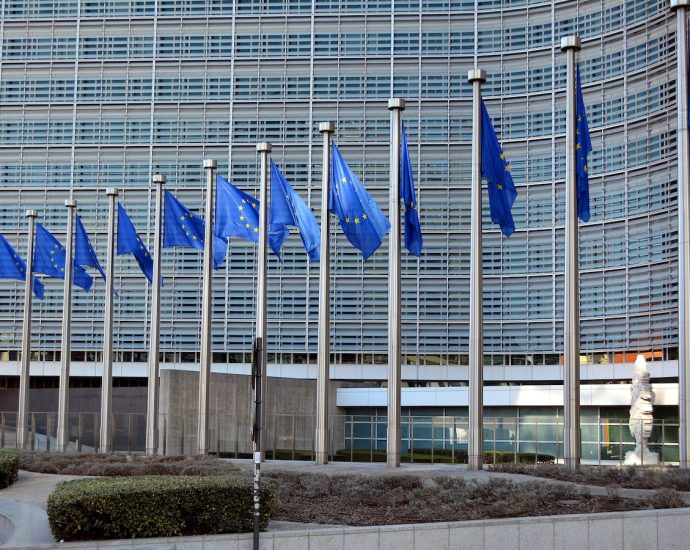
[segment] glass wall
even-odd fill
[[[484,215],[484,293],[485,351],[510,366],[559,356],[563,347],[565,57],[559,50],[560,37],[577,32],[583,39],[580,63],[594,150],[590,158],[592,219],[580,228],[582,353],[595,361],[635,351],[673,360],[677,343],[677,266],[675,114],[675,23],[665,0],[589,0],[567,1],[495,0],[318,1],[180,0],[5,0],[0,25],[0,231],[25,254],[25,208],[36,208],[40,221],[63,240],[67,215],[63,200],[72,193],[100,257],[105,258],[108,185],[121,188],[121,200],[145,241],[152,246],[154,197],[150,181],[155,172],[166,174],[168,188],[197,213],[204,203],[202,158],[217,158],[220,172],[249,193],[257,193],[256,141],[273,142],[273,158],[320,218],[321,149],[318,122],[334,120],[342,153],[385,212],[388,204],[388,98],[395,94],[408,100],[404,118],[409,133],[425,247],[423,257],[403,256],[403,349],[408,365],[463,364],[468,349],[471,89],[465,75],[475,62],[489,74],[483,93],[520,193],[514,208],[516,234],[506,240]],[[338,361],[374,365],[385,361],[387,330],[387,243],[365,264],[332,220],[332,345]],[[275,362],[312,362],[316,349],[318,265],[310,265],[295,234],[286,243],[284,261],[270,260],[268,347]],[[215,274],[213,345],[216,361],[246,363],[253,331],[256,245],[232,240],[225,266]],[[200,336],[201,258],[197,250],[165,249],[161,344],[166,362],[195,362]],[[121,361],[146,361],[150,290],[132,257],[120,257],[115,284],[115,346]],[[94,353],[102,346],[103,284],[97,281],[92,293],[75,292],[73,350]],[[36,303],[33,348],[51,353],[60,347],[61,281],[46,281],[46,300]],[[0,283],[0,355],[19,350],[23,285],[2,279]]]

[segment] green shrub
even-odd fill
[[[19,465],[19,452],[13,449],[0,449],[0,488],[5,488],[17,481]]]
[[[123,538],[163,537],[186,535],[250,532],[253,528],[253,490],[251,481],[228,476],[180,477],[164,476],[98,478],[61,482],[48,498],[47,511],[51,529],[56,540],[85,540]],[[267,529],[275,493],[265,486],[261,489],[261,529]]]
[[[554,463],[554,457],[550,455],[520,452],[516,453],[508,451],[484,451],[483,455],[484,463],[488,464],[517,462],[523,464],[544,463]],[[336,452],[333,458],[334,461],[375,462],[386,462],[386,451],[378,450],[374,451],[341,449]],[[468,463],[467,450],[456,450],[452,453],[450,449],[435,449],[433,453],[433,463]],[[432,454],[430,449],[415,449],[414,454],[405,453],[401,454],[401,462],[432,463]]]

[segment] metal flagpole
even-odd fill
[[[388,103],[390,114],[390,144],[389,215],[391,226],[389,237],[389,274],[388,297],[389,314],[388,325],[388,392],[387,465],[390,468],[400,467],[401,443],[401,333],[401,264],[400,255],[401,251],[400,240],[400,165],[401,143],[401,115],[405,107],[405,100],[400,98],[391,98]]]
[[[23,320],[20,384],[19,397],[19,406],[17,422],[18,433],[17,438],[17,447],[22,450],[28,446],[28,428],[27,423],[29,395],[31,343],[32,302],[33,294],[33,265],[36,210],[26,210],[26,216],[29,222],[25,282],[25,298]]]
[[[578,208],[577,204],[576,111],[576,54],[581,48],[580,38],[576,36],[566,36],[561,41],[561,50],[565,52],[567,57],[566,110],[566,183],[565,270],[564,368],[564,463],[566,468],[572,470],[579,468],[581,451],[580,444],[580,382],[579,323],[580,319],[579,302]]]
[[[72,308],[72,296],[74,241],[74,225],[77,202],[75,199],[67,199],[64,206],[68,208],[67,233],[65,256],[62,319],[61,368],[59,387],[57,438],[57,452],[64,452],[68,449],[69,433],[68,429],[69,411],[69,380],[71,360],[71,330]]]
[[[147,408],[146,451],[147,456],[155,455],[158,451],[158,443],[159,379],[160,321],[160,305],[162,242],[163,190],[166,179],[165,175],[155,174],[152,179],[156,187],[156,210],[154,244],[151,319],[148,362],[149,361]]]
[[[103,364],[101,402],[101,431],[100,435],[101,451],[107,453],[112,452],[112,376],[113,354],[113,294],[115,251],[115,216],[116,198],[118,194],[118,190],[114,188],[107,188],[106,193],[109,198],[109,211],[106,273],[104,334],[103,351]]]
[[[252,366],[253,370],[253,384],[255,409],[253,415],[254,422],[252,432],[254,459],[254,549],[259,550],[260,510],[260,466],[263,459],[263,438],[262,428],[265,417],[265,409],[262,405],[262,387],[267,375],[266,362],[267,302],[267,254],[268,226],[267,221],[269,174],[269,154],[272,149],[271,143],[261,142],[255,147],[261,156],[259,208],[259,229],[257,283],[256,324]]]
[[[323,134],[323,154],[322,177],[320,253],[318,334],[317,355],[318,359],[315,452],[315,463],[321,465],[328,463],[329,444],[328,429],[328,417],[330,350],[330,249],[329,218],[329,200],[331,161],[331,136],[335,130],[335,124],[331,122],[322,122],[319,126],[319,132]]]
[[[470,298],[469,351],[469,412],[468,447],[468,470],[481,470],[483,465],[483,295],[482,236],[482,172],[481,168],[482,154],[481,86],[486,81],[486,72],[480,68],[468,71],[468,80],[473,86],[472,166],[471,201],[471,236]]]
[[[671,9],[676,10],[677,32],[677,106],[678,182],[677,188],[678,199],[678,339],[679,415],[679,460],[681,468],[690,468],[690,430],[688,422],[690,421],[690,376],[687,370],[690,366],[690,298],[690,192],[687,187],[690,183],[690,138],[688,130],[688,31],[687,16],[690,0],[671,0]]]
[[[216,161],[212,159],[205,159],[202,166],[207,172],[206,204],[205,209],[205,234],[203,264],[203,287],[200,366],[199,389],[198,428],[197,436],[198,448],[198,454],[203,455],[208,454],[210,380],[212,357],[212,290],[214,203],[215,175]],[[156,255],[160,257],[160,251],[156,249]]]

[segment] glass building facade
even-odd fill
[[[333,120],[340,150],[384,211],[388,209],[389,97],[406,98],[405,122],[411,147],[425,250],[420,259],[403,253],[403,356],[423,383],[425,366],[448,365],[448,379],[465,380],[468,349],[470,242],[471,89],[466,72],[475,66],[487,70],[484,95],[519,191],[513,211],[517,232],[507,240],[490,221],[484,196],[484,324],[486,364],[500,366],[559,365],[563,348],[565,168],[565,55],[559,50],[561,36],[578,33],[584,43],[579,58],[593,147],[590,159],[591,221],[580,226],[582,362],[594,364],[631,362],[638,351],[655,360],[677,360],[677,195],[675,18],[665,0],[136,0],[2,0],[0,32],[0,231],[24,255],[26,251],[25,209],[37,209],[40,221],[64,241],[67,212],[63,200],[72,195],[101,260],[105,262],[107,202],[105,187],[115,187],[145,242],[152,247],[155,199],[152,175],[165,173],[168,187],[191,209],[201,213],[204,197],[202,158],[217,158],[220,173],[247,192],[258,193],[257,141],[271,141],[274,160],[320,218],[321,144],[318,122]],[[388,239],[367,263],[349,244],[331,216],[332,364],[366,366],[387,364]],[[316,364],[318,264],[310,264],[295,234],[287,241],[283,263],[271,256],[269,267],[269,363],[290,365]],[[214,363],[247,364],[253,335],[256,244],[232,240],[226,265],[214,275]],[[194,249],[164,249],[161,342],[164,366],[199,361],[202,256]],[[145,363],[151,290],[133,258],[124,255],[117,265],[114,333],[117,363]],[[89,294],[74,289],[73,360],[96,364],[101,359],[104,287],[98,280]],[[34,302],[34,360],[48,363],[59,357],[62,281],[46,280],[46,300]],[[4,280],[0,281],[0,361],[16,362],[21,338],[22,283]]]

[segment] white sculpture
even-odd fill
[[[631,403],[629,425],[630,431],[636,441],[635,449],[626,453],[625,460],[625,465],[654,464],[659,464],[658,453],[651,452],[647,447],[647,442],[653,428],[653,413],[654,394],[650,380],[650,374],[644,356],[640,354],[636,357],[631,393]]]

